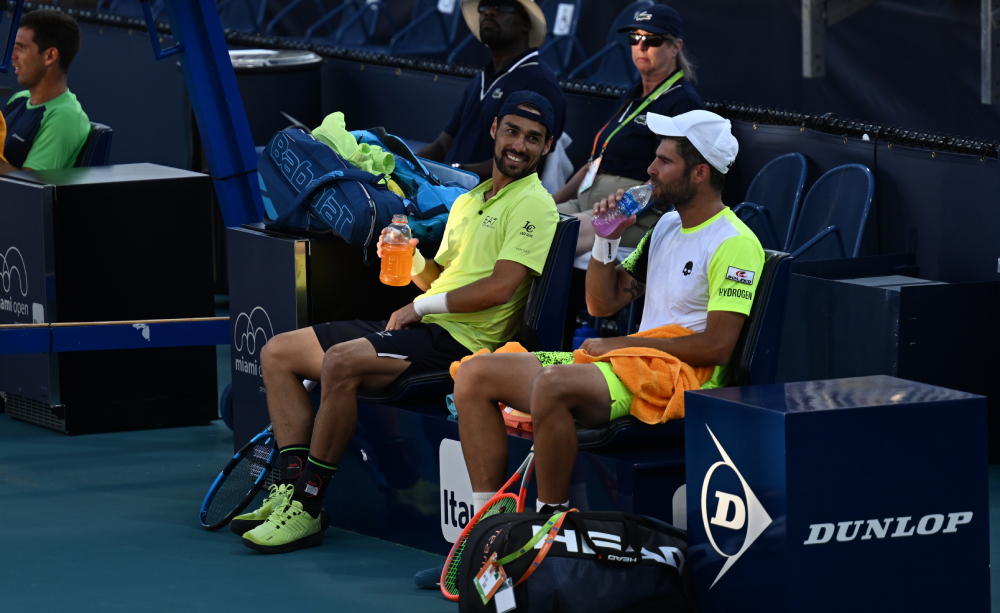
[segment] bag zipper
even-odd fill
[[[370,208],[372,213],[369,234],[364,244],[365,248],[364,257],[365,264],[368,265],[368,253],[367,249],[369,246],[374,234],[375,227],[377,216],[377,208],[373,200],[367,190],[362,183],[358,182],[358,184],[365,194],[369,202]]]

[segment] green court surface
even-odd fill
[[[0,611],[24,613],[69,612],[277,611],[424,612],[452,612],[458,609],[437,592],[418,590],[412,582],[413,572],[443,563],[441,557],[330,527],[321,547],[283,555],[262,555],[247,548],[227,529],[209,533],[198,524],[198,509],[209,485],[232,454],[232,433],[219,421],[206,426],[70,437],[0,415],[0,524],[6,531],[0,542]]]
[[[415,571],[441,564],[443,558],[330,527],[323,546],[290,554],[267,556],[245,548],[228,529],[208,533],[198,524],[197,513],[207,488],[232,454],[232,433],[219,421],[207,426],[68,437],[0,415],[0,525],[6,530],[0,542],[0,610],[22,613],[71,612],[275,611],[424,612],[455,612],[458,606],[443,599],[439,592],[418,590],[411,581]],[[1000,465],[990,469],[991,559],[1000,555]],[[1000,612],[1000,587],[997,569],[991,569],[993,612]]]

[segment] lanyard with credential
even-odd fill
[[[665,92],[685,75],[681,69],[660,86],[641,104],[637,107],[635,111],[620,123],[605,140],[602,150],[602,156],[610,141],[616,134],[619,130],[635,118],[647,106]],[[620,108],[606,125],[599,131],[595,137],[591,155],[591,160],[593,160],[600,136],[614,120],[614,118],[623,108]],[[625,103],[630,104],[631,100]]]
[[[497,77],[493,80],[487,89],[485,85],[485,70],[481,74],[481,87],[480,100],[482,101],[485,97],[487,92],[491,91],[496,83],[500,81],[503,78],[522,66],[533,65],[537,64],[537,62],[530,64],[524,64],[530,59],[537,58],[539,52],[535,51],[530,53],[518,61],[502,74]]]

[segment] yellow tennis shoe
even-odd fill
[[[264,523],[243,535],[242,541],[245,546],[266,553],[285,553],[320,545],[323,540],[323,534],[320,517],[313,517],[303,510],[301,502],[289,499],[287,504],[274,509]]]

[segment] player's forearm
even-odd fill
[[[417,151],[416,155],[422,158],[438,162],[442,162],[447,154],[447,152],[439,142],[435,141],[436,142],[429,143]]]
[[[518,286],[516,283],[512,288],[508,282],[489,276],[447,293],[448,309],[450,313],[468,313],[482,311],[500,305],[505,304],[510,301]]]
[[[588,164],[581,167],[568,181],[564,186],[557,191],[553,198],[556,203],[560,204],[576,197],[590,164]]]
[[[712,367],[722,365],[728,362],[733,350],[732,344],[705,333],[698,333],[692,335],[666,339],[644,338],[632,336],[622,337],[623,347],[642,347],[659,350],[672,355],[684,362],[695,367]]]
[[[488,160],[477,163],[467,163],[462,165],[462,169],[467,171],[476,173],[480,178],[482,182],[492,177],[493,167],[493,160]]]
[[[622,291],[619,280],[619,271],[614,263],[603,264],[592,257],[589,262],[586,278],[586,301],[589,313],[594,316],[600,317],[611,316],[638,296]]]
[[[14,166],[3,160],[0,160],[0,173],[5,173],[17,171],[22,170],[19,168]]]
[[[432,259],[426,259],[424,267],[422,271],[416,275],[411,276],[412,282],[423,291],[428,291],[432,284],[440,275],[443,269]]]

